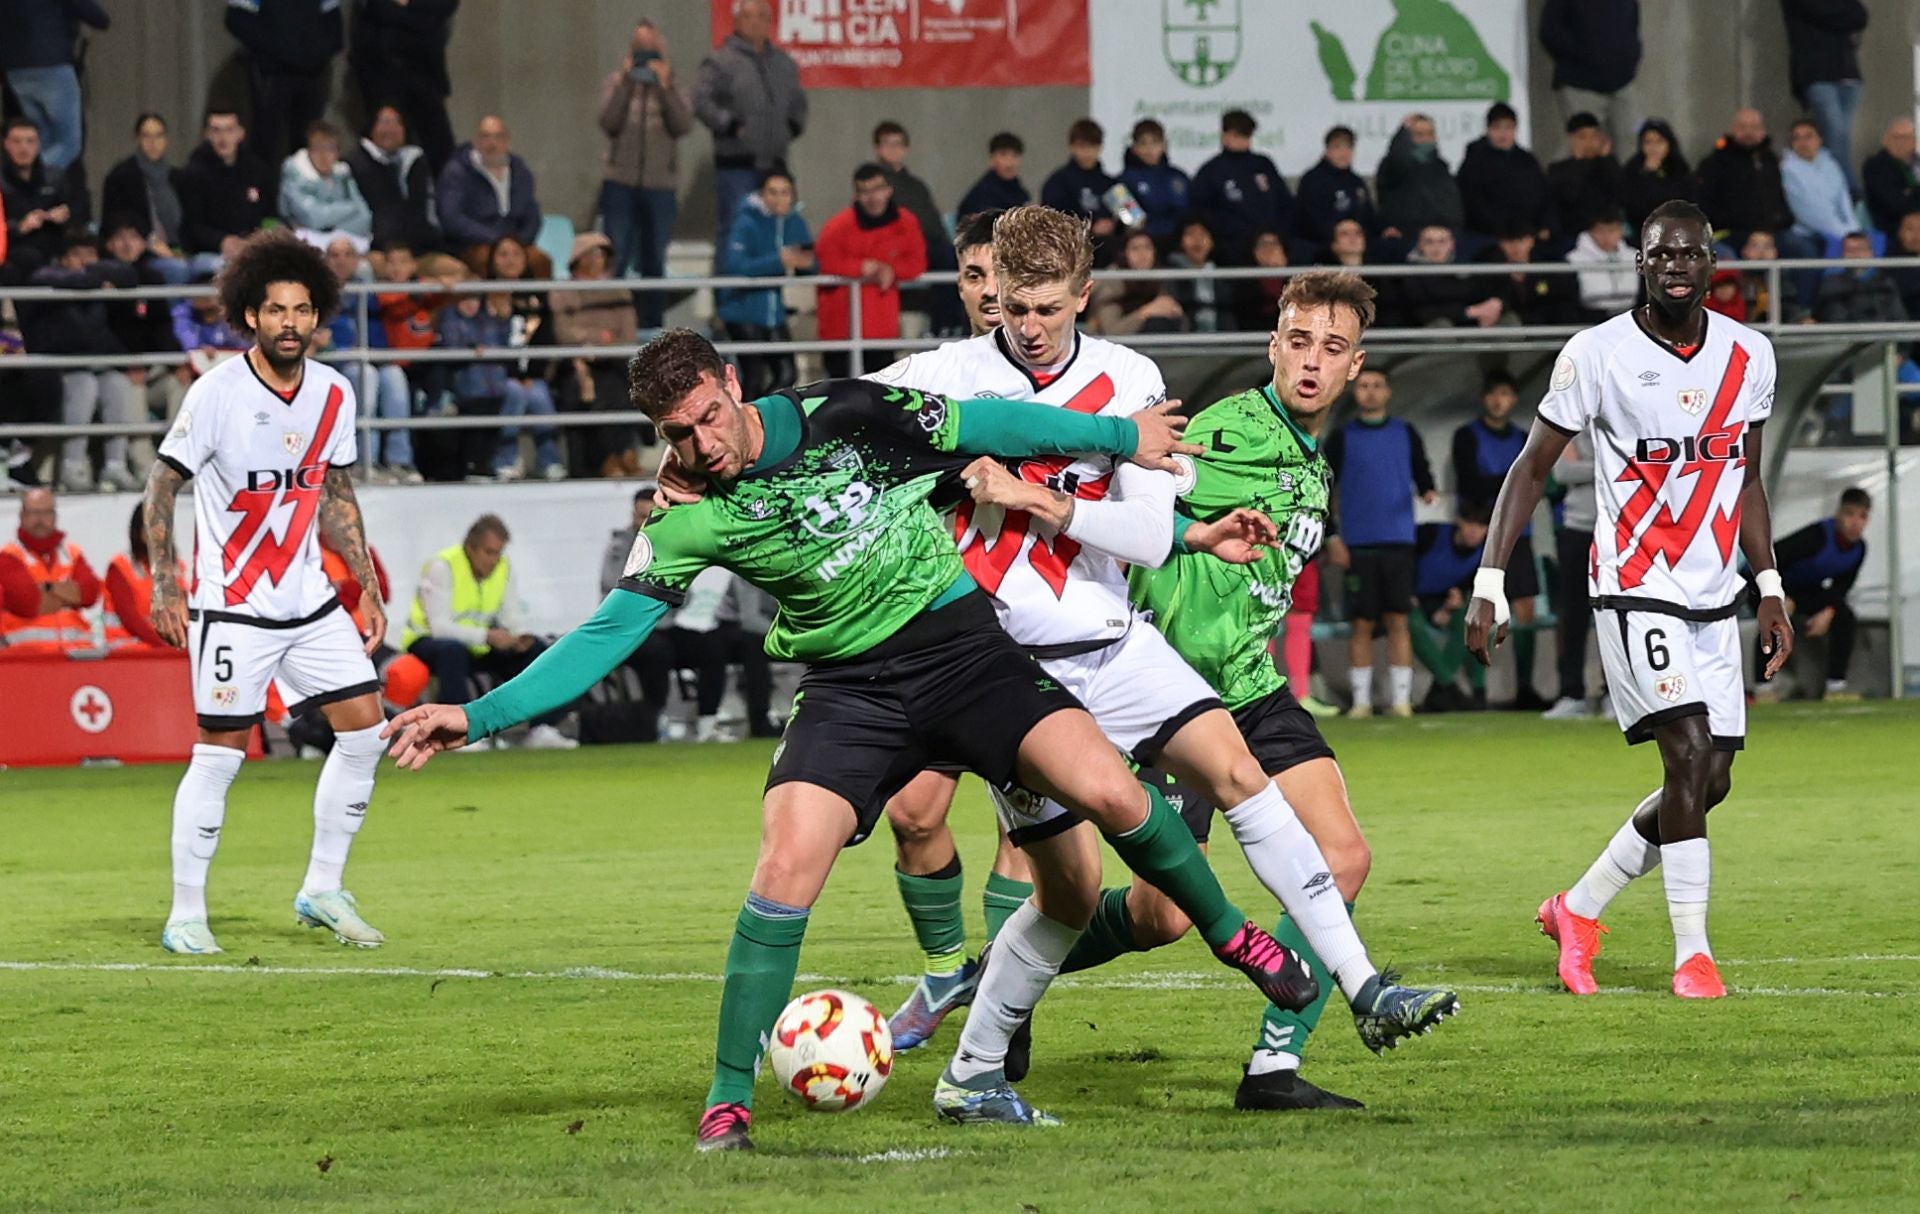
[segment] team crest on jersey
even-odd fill
[[[771,508],[765,499],[757,499],[748,506],[748,514],[756,520],[765,520],[771,513]]]
[[[623,571],[623,577],[634,577],[645,571],[651,564],[654,552],[650,538],[643,532],[636,535]]]
[[[307,439],[304,433],[293,431],[283,432],[282,444],[289,456],[297,456],[306,444]]]
[[[1678,390],[1677,397],[1679,406],[1690,415],[1698,415],[1704,408],[1707,402],[1707,392],[1703,389],[1693,388]]]
[[[1671,675],[1659,679],[1655,685],[1655,691],[1663,699],[1669,702],[1677,702],[1686,693],[1687,681],[1684,675]]]

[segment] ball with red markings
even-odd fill
[[[791,1001],[776,1020],[766,1056],[781,1090],[815,1112],[840,1112],[869,1104],[885,1084],[893,1065],[893,1045],[885,1016],[870,1001],[846,991],[826,990],[804,994]]]

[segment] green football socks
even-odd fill
[[[957,853],[947,865],[932,874],[917,876],[896,870],[895,875],[900,894],[918,942],[925,955],[925,972],[938,977],[958,972],[965,960],[966,934],[961,908],[963,875]]]
[[[997,872],[990,872],[982,895],[987,937],[988,942],[995,938],[1006,921],[1033,893],[1032,883],[1014,880]]]
[[[716,1047],[715,1074],[706,1106],[724,1103],[752,1104],[754,1083],[762,1051],[774,1024],[790,997],[809,912],[805,909],[788,907],[750,893],[738,917],[726,962]]]
[[[1185,823],[1154,786],[1141,784],[1149,799],[1149,817],[1139,826],[1123,834],[1108,834],[1104,837],[1131,870],[1162,891],[1190,918],[1210,947],[1218,949],[1229,943],[1247,920],[1243,912],[1228,900],[1204,854],[1200,851]]]
[[[1254,1049],[1271,1051],[1300,1058],[1332,992],[1336,987],[1319,956],[1314,951],[1292,916],[1282,914],[1276,926],[1274,938],[1299,955],[1320,980],[1320,996],[1305,1008],[1297,1012],[1285,1011],[1269,1003],[1264,1011]],[[1345,904],[1351,916],[1354,904],[1349,902]]]
[[[1072,973],[1096,967],[1127,953],[1140,951],[1134,940],[1127,901],[1128,887],[1104,889],[1091,921],[1061,965],[1060,973]]]

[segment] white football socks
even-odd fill
[[[1373,672],[1371,666],[1357,666],[1350,669],[1350,688],[1354,708],[1371,707],[1373,702]]]
[[[1029,898],[1007,920],[993,941],[992,955],[970,1009],[948,1073],[954,1081],[965,1081],[1003,1067],[1011,1034],[1029,1017],[1082,932],[1043,915]]]
[[[1413,671],[1411,666],[1389,666],[1389,681],[1391,702],[1394,707],[1406,707],[1411,706]]]
[[[1707,936],[1707,919],[1710,879],[1710,850],[1708,840],[1704,837],[1661,845],[1660,850],[1670,920],[1675,939],[1675,968],[1697,953],[1712,955]]]
[[[244,762],[245,752],[222,746],[195,744],[189,766],[177,787],[173,806],[171,846],[174,896],[169,922],[206,918],[205,889],[212,858],[216,852],[226,809],[226,794]]]
[[[343,872],[353,840],[362,825],[373,789],[376,768],[385,746],[380,737],[381,724],[356,731],[336,732],[335,743],[319,774],[314,801],[314,834],[309,866],[302,887],[302,894],[313,895],[338,891],[342,886]]]
[[[1660,791],[1656,790],[1646,798],[1615,835],[1584,876],[1566,894],[1566,906],[1570,912],[1583,918],[1597,919],[1612,899],[1632,881],[1649,873],[1660,864],[1660,847],[1647,842],[1634,825],[1634,818],[1660,797]]]
[[[1375,973],[1320,848],[1275,785],[1270,781],[1262,792],[1222,812],[1257,879],[1279,899],[1350,1001]]]

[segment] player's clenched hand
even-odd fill
[[[1279,529],[1266,514],[1250,508],[1236,508],[1220,518],[1204,523],[1196,522],[1189,525],[1181,541],[1192,551],[1205,552],[1224,562],[1234,564],[1250,564],[1259,559],[1263,550],[1278,545]]]
[[[187,640],[188,611],[180,588],[175,578],[165,576],[156,578],[150,616],[156,632],[163,641],[174,648],[184,648]]]
[[[1174,454],[1203,454],[1203,447],[1180,441],[1187,425],[1187,419],[1175,414],[1183,402],[1176,400],[1170,400],[1130,415],[1137,429],[1136,448],[1129,461],[1141,466],[1162,471],[1177,472],[1178,468],[1171,458]]]
[[[653,500],[656,508],[664,509],[672,505],[696,503],[704,494],[706,481],[688,472],[679,461],[672,448],[667,447],[656,471],[656,488]]]
[[[458,705],[423,704],[407,710],[389,721],[380,737],[393,740],[389,752],[399,767],[411,770],[420,770],[435,753],[459,748],[467,744],[469,726],[466,709]]]
[[[1757,624],[1763,652],[1769,655],[1762,678],[1770,680],[1782,668],[1792,652],[1794,644],[1794,632],[1786,611],[1785,604],[1778,598],[1769,595],[1761,597],[1757,611]]]
[[[1466,642],[1469,652],[1484,666],[1491,666],[1493,650],[1505,641],[1509,628],[1505,621],[1496,622],[1495,604],[1486,598],[1474,597],[1468,607],[1466,621]]]
[[[980,457],[967,466],[962,472],[963,482],[976,503],[998,505],[1011,510],[1025,509],[1031,504],[1033,492],[1042,488],[1021,479],[992,457]]]

